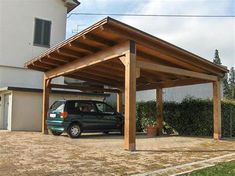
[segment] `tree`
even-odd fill
[[[231,95],[230,86],[228,80],[228,74],[226,73],[222,81],[223,81],[223,94],[225,98],[230,99]]]
[[[217,48],[215,51],[213,62],[216,64],[221,65],[222,64],[219,56],[219,52]]]
[[[235,99],[235,71],[233,66],[230,70],[229,74],[229,78],[228,79],[228,74],[225,74],[224,78],[222,79],[223,85],[223,93],[225,98],[230,99]],[[219,55],[219,52],[217,48],[215,51],[213,62],[216,64],[221,65],[222,65]]]
[[[229,75],[229,86],[231,94],[231,97],[229,98],[234,99],[235,99],[235,71],[233,66],[230,70]]]

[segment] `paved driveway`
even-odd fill
[[[0,176],[27,175],[40,176],[46,175],[50,176],[59,175],[127,175],[144,173],[159,170],[163,171],[164,175],[173,173],[167,169],[164,174],[164,168],[169,168],[199,161],[203,161],[208,159],[223,156],[229,156],[235,154],[235,141],[226,141],[228,140],[217,141],[207,138],[179,137],[165,137],[147,138],[143,135],[138,135],[136,152],[123,151],[123,137],[118,135],[87,134],[78,139],[71,139],[65,135],[58,137],[50,135],[42,135],[41,133],[23,132],[0,132]]]

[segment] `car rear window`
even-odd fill
[[[53,104],[52,105],[50,108],[50,110],[54,111],[63,112],[64,110],[65,102],[63,101],[57,101]]]

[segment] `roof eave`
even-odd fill
[[[73,9],[80,5],[80,2],[76,0],[63,0],[65,4],[65,5],[67,8],[67,13],[71,12]]]

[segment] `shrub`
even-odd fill
[[[176,131],[181,135],[205,136],[212,136],[213,132],[213,102],[210,100],[206,100],[191,98],[185,98],[181,103],[173,102],[165,102],[163,111],[164,121],[169,125]],[[227,101],[222,101],[221,105],[222,117],[222,136],[227,137],[231,136],[231,132],[235,137],[235,102],[226,100]],[[149,101],[147,102],[141,102],[137,103],[137,129],[142,131],[143,127],[141,123],[141,119],[147,116],[152,116],[157,117],[156,101]]]

